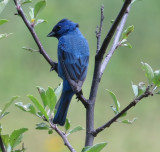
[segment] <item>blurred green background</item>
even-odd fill
[[[95,111],[95,127],[99,126],[114,116],[110,108],[113,102],[105,89],[112,90],[117,96],[121,104],[121,108],[125,107],[134,97],[131,86],[131,81],[136,84],[142,81],[147,81],[141,68],[141,61],[149,63],[155,70],[160,68],[160,9],[159,11],[160,1],[156,0],[144,0],[133,4],[126,26],[135,25],[135,31],[129,37],[129,42],[133,45],[132,49],[121,47],[118,49],[110,61],[101,81],[98,93]],[[16,11],[12,0],[11,0],[0,17],[8,19],[8,23],[0,27],[0,33],[14,33],[7,38],[0,40],[0,108],[13,96],[18,94],[22,97],[16,101],[29,102],[26,94],[32,94],[40,98],[35,86],[41,86],[45,88],[49,86],[54,88],[62,81],[55,72],[49,72],[50,67],[41,55],[37,53],[32,53],[22,50],[22,46],[37,48],[30,34],[20,17],[14,15]],[[110,21],[115,18],[122,4],[122,0],[48,0],[46,8],[40,13],[39,18],[47,19],[48,23],[39,25],[36,29],[38,35],[47,52],[55,62],[57,59],[57,40],[54,38],[47,38],[46,36],[57,22],[63,18],[67,18],[79,23],[81,31],[88,41],[90,48],[90,59],[88,75],[83,87],[83,91],[86,98],[88,97],[91,83],[94,65],[94,58],[96,47],[96,42],[95,31],[96,27],[99,23],[100,15],[100,6],[104,3],[105,11],[104,13],[105,17],[102,38],[104,38],[111,25]],[[128,112],[128,118],[139,117],[133,125],[128,125],[115,123],[108,129],[99,134],[94,143],[106,141],[109,143],[102,152],[133,152],[137,151],[146,152],[157,152],[160,148],[160,112],[159,108],[160,104],[160,96],[155,96],[144,100]],[[29,131],[25,133],[24,138],[25,147],[27,147],[27,152],[67,152],[68,150],[63,144],[62,140],[56,134],[48,135],[47,131],[39,131],[34,129],[36,123],[41,122],[39,119],[27,113],[22,112],[13,105],[10,109],[11,114],[5,117],[1,122],[4,128],[3,133],[9,133],[15,129],[22,127],[28,127]],[[83,106],[80,102],[77,103],[74,95],[69,111],[68,116],[71,122],[71,128],[80,125],[85,127],[85,110]],[[85,130],[70,136],[69,139],[74,148],[80,151],[84,145]],[[28,7],[35,4],[29,4],[24,7],[27,15],[28,13]]]

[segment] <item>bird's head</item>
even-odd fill
[[[50,37],[54,37],[58,38],[68,33],[68,32],[72,32],[73,31],[78,27],[80,26],[78,24],[71,21],[67,19],[63,19],[57,23],[52,30],[47,36]]]

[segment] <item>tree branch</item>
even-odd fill
[[[96,31],[97,45],[97,49],[96,53],[99,52],[100,48],[101,36],[102,29],[104,17],[104,5],[102,5],[101,8],[101,15],[99,28],[98,25]]]
[[[57,73],[57,63],[52,61],[52,60],[48,55],[44,49],[35,31],[33,26],[31,24],[27,19],[23,11],[23,10],[17,0],[14,0],[14,4],[15,3],[18,14],[19,15],[20,15],[23,20],[25,24],[29,30],[39,49],[40,54],[44,55],[43,56],[50,65],[51,65],[52,69],[53,71],[54,69]]]
[[[94,73],[93,76],[92,84],[89,98],[88,102],[89,104],[87,109],[86,110],[86,135],[85,146],[89,146],[93,145],[94,137],[92,133],[94,130],[94,109],[97,93],[99,85],[101,78],[101,68],[103,57],[110,42],[121,20],[125,14],[127,9],[130,4],[132,0],[126,0],[123,5],[120,12],[119,13],[117,17],[109,31],[105,39],[104,40],[102,45],[100,49],[97,53],[95,57]],[[99,44],[98,42],[97,44]],[[98,46],[97,47],[98,49]]]
[[[50,125],[52,129],[56,131],[63,140],[64,141],[64,145],[68,147],[68,149],[72,152],[77,152],[75,150],[71,145],[68,140],[66,136],[62,131],[58,129],[56,125],[54,125],[50,120]]]
[[[99,72],[101,72],[100,76],[101,74],[101,78],[107,65],[110,59],[117,48],[119,43],[119,40],[125,24],[130,10],[130,5],[125,13],[125,15],[124,15],[120,24],[118,28],[117,26],[117,32],[115,36],[113,44],[109,52],[105,58],[103,62],[101,67],[101,71]]]
[[[110,120],[106,123],[92,132],[92,133],[94,137],[98,135],[97,134],[104,130],[105,128],[110,127],[111,124],[115,122],[117,122],[115,121],[119,118],[126,112],[133,107],[141,100],[146,97],[150,97],[149,96],[154,94],[150,91],[150,87],[152,86],[148,86],[145,92],[141,95],[137,97],[127,106],[118,114],[115,116]]]
[[[2,152],[7,152],[4,145],[1,135],[0,136],[0,145]]]
[[[119,13],[116,19],[113,24],[104,40],[100,50],[96,55],[96,58],[98,58],[102,60],[108,46],[118,26],[128,7],[132,1],[133,0],[125,0],[125,1],[122,8]]]

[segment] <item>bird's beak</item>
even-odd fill
[[[55,36],[55,32],[51,31],[47,36],[48,37],[54,37]]]

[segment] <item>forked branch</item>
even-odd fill
[[[111,48],[109,52],[106,56],[102,64],[100,72],[100,73],[101,78],[103,74],[105,69],[106,69],[106,67],[110,59],[115,51],[118,47],[120,38],[121,35],[125,24],[128,17],[128,16],[130,9],[131,6],[130,6],[126,9],[128,10],[124,13],[126,14],[124,15],[120,24],[117,28],[117,31],[115,36],[114,41]]]
[[[119,24],[122,19],[122,18],[124,15],[129,5],[131,4],[132,0],[125,0],[124,4],[123,4],[122,8],[119,13],[113,24],[104,40],[100,50],[98,53],[97,51],[96,58],[101,59],[103,59],[103,57],[110,42]]]

